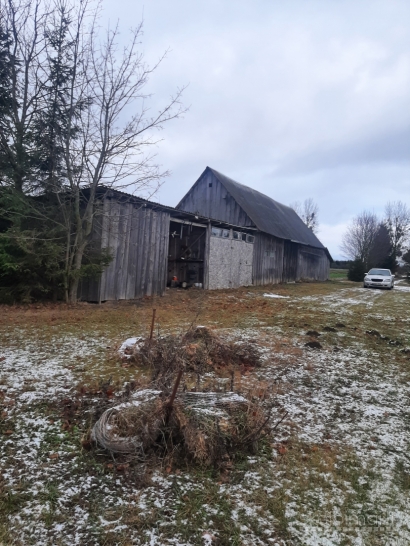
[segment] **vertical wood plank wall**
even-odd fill
[[[98,301],[141,298],[145,295],[163,295],[166,285],[170,216],[169,212],[164,211],[140,204],[135,204],[128,202],[120,202],[115,199],[105,199],[101,219],[101,248],[108,248],[112,256],[112,261],[102,274],[98,289],[91,283],[83,283],[80,294],[81,300]]]
[[[311,280],[324,281],[328,279],[329,275],[330,262],[324,250],[305,246],[303,245],[298,245],[299,247],[297,280]]]
[[[180,203],[178,208],[181,210],[194,213],[198,213],[203,216],[210,218],[218,219],[237,226],[253,226],[254,224],[243,210],[230,195],[219,181],[211,172],[207,172],[196,185],[195,184]]]
[[[253,255],[253,285],[259,285],[274,284],[282,281],[284,240],[261,232],[258,232],[255,236],[254,250]]]
[[[330,263],[325,250],[314,248],[284,240],[259,232],[255,236],[255,240],[253,258],[253,285],[259,285],[274,284],[282,282],[290,282],[308,280],[312,280],[323,281],[328,279]]]
[[[204,254],[204,289],[209,289],[209,271],[210,245],[211,231],[212,227],[210,222],[209,221],[207,226],[206,233],[206,234]]]

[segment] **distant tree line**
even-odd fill
[[[410,209],[404,202],[396,201],[387,204],[385,208],[385,214],[383,218],[379,218],[374,212],[364,211],[354,218],[344,234],[341,247],[343,254],[351,260],[348,275],[349,280],[361,281],[368,270],[374,267],[390,269],[392,272],[396,272],[398,264],[397,259],[401,258],[410,264],[410,254],[408,246],[410,239]]]
[[[127,40],[120,45],[118,25],[100,30],[100,5],[87,0],[2,0],[0,4],[0,301],[30,301],[34,298],[46,297],[63,298],[68,302],[76,302],[79,283],[82,277],[99,275],[110,259],[108,249],[94,249],[90,238],[100,205],[101,188],[129,188],[134,192],[152,195],[166,174],[155,161],[155,132],[163,128],[165,123],[180,116],[183,111],[180,101],[182,90],[178,91],[155,112],[148,110],[149,96],[145,90],[149,78],[162,59],[151,68],[147,65],[139,48],[142,32],[141,24],[131,31]]]
[[[351,260],[335,260],[330,264],[330,268],[335,269],[349,269],[351,262]]]

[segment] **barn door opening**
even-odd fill
[[[295,282],[297,278],[298,252],[298,244],[290,242],[285,240],[284,243],[283,263],[283,267],[282,282]]]
[[[168,261],[168,269],[167,286],[172,287],[185,287],[196,286],[204,288],[204,267],[206,236],[206,226],[201,226],[181,223],[171,220],[170,226]]]

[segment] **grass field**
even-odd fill
[[[409,322],[410,286],[399,283],[393,291],[365,290],[358,284],[336,280],[323,283],[306,283],[210,292],[169,290],[163,298],[99,305],[2,307],[0,315],[0,415],[0,545],[150,545],[360,545],[377,546],[410,545],[410,345]],[[113,404],[127,381],[143,386],[149,371],[135,367],[118,357],[118,347],[128,337],[148,335],[153,307],[157,309],[156,335],[184,331],[192,324],[207,325],[226,338],[255,342],[263,355],[263,366],[252,371],[236,371],[235,388],[239,393],[262,385],[275,403],[274,423],[287,411],[287,417],[252,456],[237,457],[232,468],[221,470],[198,467],[188,461],[170,464],[165,461],[143,466],[119,461],[82,441],[103,405]],[[114,392],[108,397],[103,385],[110,379]],[[316,340],[322,348],[312,349],[305,344]]]
[[[330,269],[329,278],[331,280],[347,280],[347,276],[348,270],[346,269]]]

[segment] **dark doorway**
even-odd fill
[[[297,276],[298,254],[298,245],[299,244],[284,240],[283,266],[282,282],[292,282],[296,281]]]
[[[168,261],[168,272],[167,285],[172,287],[201,285],[203,288],[204,278],[204,264],[206,240],[206,226],[200,226],[170,221],[170,231]]]

